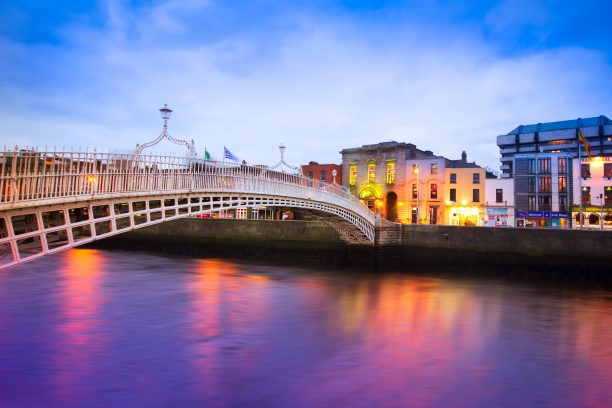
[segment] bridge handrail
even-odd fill
[[[331,184],[297,175],[272,170],[266,167],[212,161],[167,155],[137,155],[132,154],[90,151],[40,151],[27,149],[5,150],[0,153],[0,208],[19,203],[64,197],[80,197],[114,193],[185,190],[194,191],[208,189],[221,191],[228,190],[250,193],[275,194],[321,201],[347,207],[373,224],[375,215],[345,188],[337,184]]]

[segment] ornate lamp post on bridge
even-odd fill
[[[337,174],[337,170],[335,169],[333,169],[332,172],[333,180],[333,184],[337,184],[336,179]]]
[[[188,151],[187,155],[189,159],[193,159],[197,158],[197,152],[196,152],[193,139],[189,142],[180,139],[176,139],[171,136],[168,132],[168,121],[170,118],[173,111],[165,103],[164,106],[159,109],[162,118],[164,122],[162,131],[160,135],[155,139],[151,141],[141,144],[143,145],[137,144],[133,155],[139,158],[142,153],[144,149],[155,145],[165,138],[174,144],[186,146]]]
[[[282,142],[279,148],[280,154],[281,156],[280,161],[273,166],[270,167],[271,170],[277,170],[277,169],[283,172],[284,172],[283,166],[284,167],[285,167],[295,174],[300,176],[302,175],[300,167],[290,165],[284,161],[284,153],[286,149],[286,148]]]

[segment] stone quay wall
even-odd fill
[[[324,264],[366,267],[364,268],[422,271],[441,269],[517,274],[526,276],[563,277],[568,279],[612,281],[612,232],[592,231],[470,227],[427,225],[388,225],[378,228],[377,237],[395,237],[374,247],[346,245],[329,225],[319,221],[224,220],[186,218],[159,224],[113,237],[93,244],[97,247],[116,248],[212,257],[224,257],[299,264]]]

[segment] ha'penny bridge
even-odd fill
[[[327,215],[336,219],[331,225],[346,225],[361,234],[363,242],[373,243],[375,235],[375,218],[368,208],[337,183],[328,184],[303,177],[299,174],[274,170],[270,168],[201,160],[189,155],[185,157],[146,155],[140,150],[127,154],[106,153],[93,151],[70,152],[64,151],[40,151],[17,148],[0,152],[0,269],[127,231],[179,218],[225,210],[252,207],[292,207]],[[339,231],[345,237],[355,231]]]

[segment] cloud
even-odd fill
[[[186,12],[173,2],[146,9],[127,8],[125,3],[109,1],[106,23],[101,27],[73,24],[64,28],[64,45],[34,45],[3,41],[0,49],[9,58],[0,67],[9,78],[0,83],[0,90],[11,98],[0,101],[5,125],[3,143],[48,145],[47,140],[66,146],[85,145],[127,149],[158,136],[162,123],[156,110],[166,102],[176,111],[169,123],[172,136],[194,141],[201,154],[205,148],[220,157],[224,145],[248,162],[272,164],[279,160],[278,146],[282,141],[287,147],[286,160],[295,165],[314,160],[321,162],[340,162],[340,149],[389,140],[406,141],[450,158],[458,158],[462,150],[468,150],[469,159],[494,168],[499,167],[496,137],[521,124],[594,116],[610,112],[612,92],[601,83],[612,74],[604,52],[576,47],[560,47],[511,55],[500,55],[497,46],[475,31],[441,27],[434,28],[409,20],[387,27],[383,24],[363,24],[345,17],[303,10],[277,10],[263,21],[263,26],[250,24],[238,11],[217,10],[214,3],[192,2]],[[210,21],[229,14],[225,32]],[[166,141],[157,151],[183,152]]]

